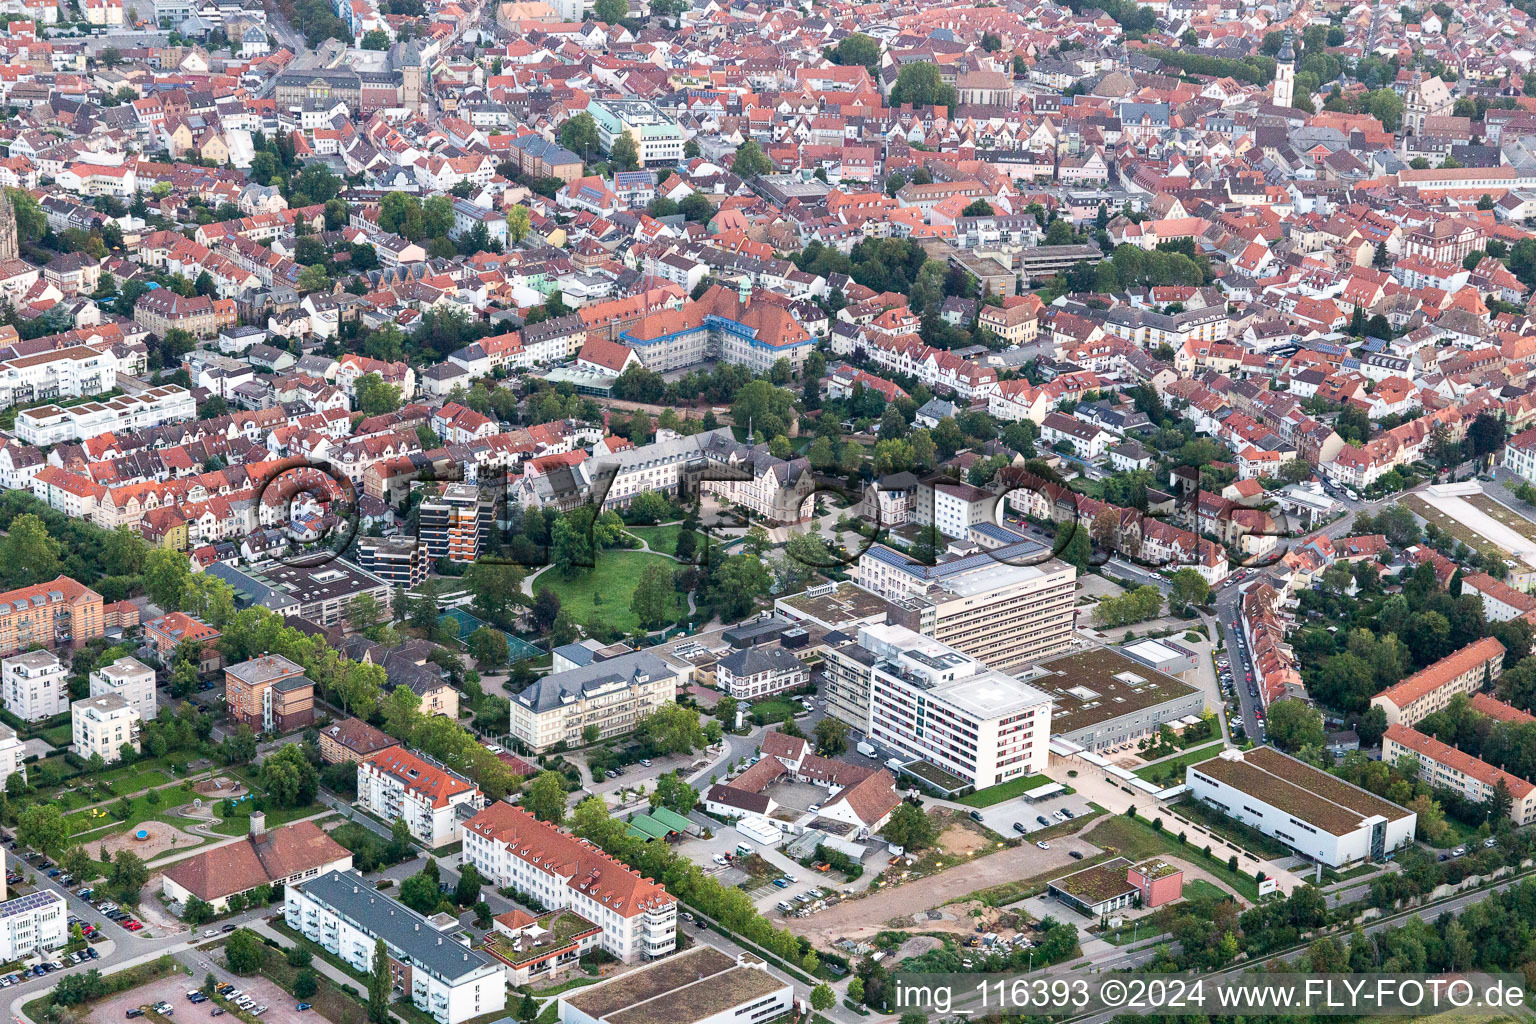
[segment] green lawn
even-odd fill
[[[626,531],[645,541],[653,551],[657,551],[667,554],[675,554],[677,538],[682,528],[681,523],[657,526],[638,526],[626,527]]]
[[[1186,796],[1172,805],[1172,809],[1186,819],[1207,829],[1210,833],[1266,859],[1271,859],[1293,855],[1293,851],[1277,839],[1221,813],[1214,808]],[[1206,841],[1196,836],[1190,836],[1190,842],[1203,847]]]
[[[1053,780],[1043,774],[1024,777],[977,791],[959,799],[958,803],[979,808],[988,807],[1022,795],[1037,788],[1050,784]]]
[[[1202,879],[1187,879],[1183,885],[1183,896],[1187,899],[1226,900],[1231,898],[1230,894],[1222,890],[1218,887]]]
[[[57,748],[70,746],[73,737],[71,724],[64,724],[40,731],[37,735],[51,746]]]
[[[266,821],[269,828],[280,826],[295,820],[319,813],[326,808],[322,805],[318,803],[295,808],[274,808],[266,811]],[[249,801],[239,804],[239,812],[225,819],[219,824],[213,827],[213,831],[222,835],[237,836],[246,834],[249,830],[249,819],[253,803]]]
[[[579,571],[573,578],[563,578],[556,569],[545,572],[535,583],[535,591],[552,590],[559,597],[562,609],[569,612],[577,624],[585,624],[599,614],[603,621],[626,633],[640,628],[639,620],[631,609],[631,599],[643,571],[649,564],[660,564],[671,570],[676,568],[676,563],[658,555],[637,551],[610,549],[599,553],[596,567]],[[680,595],[673,593],[671,615],[674,619],[686,612],[686,604]]]
[[[1190,766],[1214,758],[1225,746],[1224,741],[1217,741],[1192,749],[1172,759],[1138,769],[1134,773],[1137,777],[1151,781],[1163,780],[1171,784],[1176,784],[1183,781],[1183,770]]]
[[[1202,868],[1252,903],[1258,901],[1258,886],[1253,874],[1229,871],[1226,858],[1205,858],[1202,844],[1193,840],[1182,846],[1173,835],[1155,830],[1150,823],[1139,817],[1133,819],[1121,814],[1107,818],[1084,836],[1088,841],[1136,862],[1159,855],[1180,857]]]

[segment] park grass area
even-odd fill
[[[193,821],[175,813],[175,809],[189,803],[195,798],[193,794],[183,792],[178,786],[167,790],[157,790],[158,798],[153,800],[146,794],[131,798],[129,812],[126,818],[120,817],[120,801],[66,814],[63,820],[73,836],[95,839],[153,820],[181,828]]]
[[[1107,818],[1092,830],[1089,841],[1136,862],[1159,855],[1178,857],[1200,867],[1249,901],[1256,903],[1259,897],[1257,882],[1253,876],[1232,871],[1225,860],[1205,857],[1201,846],[1192,841],[1182,846],[1176,838],[1156,829],[1140,818],[1116,815]]]
[[[1213,835],[1267,859],[1274,859],[1292,856],[1294,851],[1278,840],[1231,818],[1189,796],[1185,796],[1173,804],[1171,809],[1186,819],[1203,827]],[[1190,837],[1191,843],[1196,843],[1195,837]]]
[[[235,813],[227,817],[222,816],[215,804],[213,814],[224,819],[211,830],[221,835],[230,836],[245,835],[249,830],[250,815],[254,807],[253,801],[245,801],[238,805]],[[295,808],[270,808],[265,811],[268,829],[275,828],[289,823],[293,821],[326,811],[325,805],[315,803]],[[172,819],[185,822],[189,819]]]
[[[1503,548],[1490,539],[1477,532],[1467,525],[1436,508],[1417,494],[1408,494],[1399,502],[1425,521],[1434,524],[1439,530],[1477,552],[1502,558],[1507,555]]]
[[[177,781],[162,759],[152,759],[110,769],[94,775],[86,774],[75,777],[36,795],[44,801],[56,804],[64,814],[94,804],[105,802]]]
[[[984,808],[1021,796],[1026,793],[1049,784],[1054,780],[1042,774],[1024,777],[977,791],[959,799],[957,802],[971,807]]]
[[[1231,899],[1231,895],[1206,880],[1198,879],[1185,879],[1183,886],[1183,895],[1186,900],[1200,899],[1210,901],[1222,901]]]
[[[50,746],[56,748],[61,748],[69,746],[73,739],[72,725],[63,724],[39,731],[36,735]]]
[[[1134,773],[1138,778],[1150,781],[1163,780],[1177,782],[1183,781],[1183,770],[1190,766],[1210,759],[1218,755],[1225,747],[1225,742],[1220,740],[1189,750],[1176,757],[1137,769]]]
[[[626,531],[643,540],[652,550],[666,554],[675,554],[677,538],[682,529],[681,523],[656,526],[638,526],[626,527]]]
[[[781,722],[787,717],[791,717],[802,712],[802,708],[787,701],[779,700],[761,700],[750,704],[749,716],[763,715],[766,722]]]
[[[580,570],[570,578],[563,577],[558,570],[550,570],[539,577],[535,584],[535,591],[552,590],[560,600],[562,609],[568,611],[576,623],[587,623],[597,616],[615,629],[627,633],[641,629],[639,620],[631,608],[632,597],[644,569],[651,564],[661,564],[670,571],[676,569],[676,563],[662,556],[634,550],[607,549],[598,553],[595,568]],[[674,591],[669,598],[668,618],[674,621],[686,612],[686,603]]]
[[[1527,518],[1508,506],[1504,505],[1485,493],[1463,496],[1463,500],[1511,530],[1532,541],[1536,541],[1536,523]]]

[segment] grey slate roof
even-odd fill
[[[330,871],[301,885],[300,889],[372,935],[383,939],[406,957],[413,966],[420,966],[451,983],[464,976],[491,966],[495,963],[487,955],[464,946],[432,925],[420,914],[382,893],[355,871]]]
[[[544,712],[579,699],[584,692],[615,682],[621,682],[631,686],[647,680],[672,676],[676,673],[669,665],[657,656],[644,652],[634,652],[629,654],[543,677],[518,694],[514,699],[537,712]]]

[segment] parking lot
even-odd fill
[[[1016,822],[1023,826],[1025,835],[1069,820],[1063,812],[1069,812],[1073,817],[1090,813],[1089,800],[1077,794],[1058,794],[1035,801],[1022,797],[1010,800],[985,808],[975,809],[981,814],[983,825],[1007,837],[1015,837],[1021,833],[1013,827]],[[1045,823],[1041,824],[1040,818],[1045,818]]]

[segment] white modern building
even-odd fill
[[[67,713],[69,709],[69,695],[66,669],[57,656],[48,651],[32,651],[11,656],[0,662],[0,691],[5,709],[27,722],[43,720]]]
[[[1244,751],[1226,750],[1214,758],[1187,768],[1186,782],[1193,796],[1228,816],[1281,841],[1304,856],[1333,868],[1364,861],[1382,861],[1415,838],[1416,814],[1312,766],[1265,746]]]
[[[857,643],[826,651],[829,713],[852,724],[878,745],[903,760],[926,760],[964,780],[965,784],[980,789],[1043,771],[1047,764],[1052,711],[1050,695],[938,641],[899,625],[883,624],[860,628]]]
[[[0,956],[6,963],[22,960],[41,951],[54,949],[64,946],[68,939],[67,921],[68,907],[64,897],[56,891],[45,888],[38,891],[0,903]]]
[[[84,698],[71,704],[73,732],[73,751],[79,756],[86,759],[99,754],[105,762],[112,763],[121,759],[121,748],[127,743],[136,753],[140,748],[139,739],[141,720],[139,713],[122,697],[114,694]]]
[[[131,656],[126,656],[91,673],[89,678],[90,696],[117,695],[136,711],[143,721],[153,721],[156,716],[156,675],[153,669]]]
[[[484,805],[483,796],[473,783],[439,764],[396,747],[391,747],[357,763],[358,804],[387,823],[404,817],[413,836],[432,849],[458,841],[462,819]]]
[[[1068,649],[1071,643],[1076,569],[1051,555],[1049,549],[989,523],[975,526],[970,534],[1000,546],[969,554],[940,556],[935,565],[925,565],[884,545],[874,544],[859,557],[854,582],[895,605],[888,618],[998,668],[1020,665]]]
[[[24,763],[25,746],[19,739],[15,730],[8,726],[0,725],[0,790],[11,774],[19,773],[25,782],[26,774]],[[3,880],[0,880],[0,895],[3,895]]]
[[[452,933],[459,931],[457,919],[448,916],[443,927],[384,894],[354,871],[330,871],[298,886],[285,888],[285,919],[288,925],[365,975],[372,971],[376,942],[383,939],[393,989],[441,1024],[453,1024],[505,1009],[506,996],[504,969],[498,961],[461,943]]]
[[[196,404],[191,392],[174,384],[149,389],[141,394],[121,396],[67,407],[49,405],[32,408],[18,413],[15,426],[16,436],[25,443],[42,446],[88,439],[106,433],[121,433],[145,430],[162,424],[186,421],[196,418]]]
[[[469,820],[463,830],[463,860],[474,865],[483,878],[498,888],[512,888],[531,895],[547,909],[568,909],[603,928],[601,947],[623,962],[633,964],[671,953],[676,947],[677,900],[660,885],[645,878],[591,844],[537,818],[523,808],[497,801]]]

